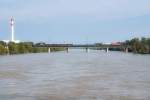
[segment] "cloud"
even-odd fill
[[[149,7],[150,1],[148,0],[19,0],[21,1],[15,0],[1,0],[0,3],[0,14],[1,19],[5,19],[11,17],[9,16],[13,16],[19,20],[34,20],[36,21],[41,19],[44,20],[49,19],[53,19],[69,17],[75,16],[76,17],[94,19],[102,20],[109,19],[125,18],[150,14],[150,5]]]

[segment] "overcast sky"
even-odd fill
[[[10,19],[12,15],[15,19],[15,36],[17,40],[28,41],[34,41],[36,42],[43,41],[51,43],[84,43],[91,42],[89,43],[102,42],[109,42],[122,41],[136,37],[140,37],[144,36],[146,37],[150,37],[150,0],[0,0],[0,40],[5,40],[10,39]]]

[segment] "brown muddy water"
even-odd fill
[[[84,51],[80,50],[71,50],[69,53],[63,52],[52,53],[48,54],[49,53],[33,54],[18,55],[8,56],[0,56],[0,100],[150,100],[150,55],[142,55],[129,53],[117,52],[111,52],[107,53],[102,51],[93,51],[91,50],[88,54]]]

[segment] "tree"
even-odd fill
[[[133,40],[128,40],[124,43],[127,43],[125,44],[131,46],[133,52],[136,53],[146,54],[150,53],[150,38],[146,38],[142,37],[141,39],[137,38],[131,39]]]
[[[1,43],[0,46],[0,55],[4,55],[7,54],[7,49],[5,47],[5,45],[4,47]]]
[[[0,41],[0,44],[4,46],[6,46],[6,43],[4,41]]]
[[[13,43],[15,42],[10,42],[9,44],[8,42],[9,54],[18,54],[18,48],[17,44]]]

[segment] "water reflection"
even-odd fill
[[[149,62],[150,56],[148,55],[138,55],[127,53],[115,52],[111,52],[107,53],[100,51],[91,51],[87,53],[82,50],[72,50],[68,53],[63,52],[39,54],[32,54],[9,56],[1,56],[0,59],[0,99],[5,100],[149,100],[150,98],[149,91],[150,93],[150,60]]]

